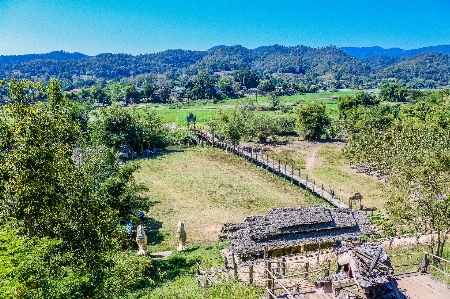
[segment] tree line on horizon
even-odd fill
[[[119,81],[135,80],[141,76],[163,76],[168,80],[177,80],[182,81],[197,75],[200,71],[204,70],[211,75],[215,72],[247,69],[253,71],[261,78],[267,75],[289,81],[293,81],[307,85],[317,85],[321,89],[351,88],[356,89],[374,88],[385,82],[397,82],[406,84],[409,88],[435,88],[450,85],[450,76],[449,55],[437,52],[425,52],[409,58],[377,56],[366,59],[358,59],[333,46],[318,48],[303,46],[287,47],[276,45],[251,50],[241,46],[220,46],[204,51],[170,50],[153,54],[136,55],[120,54],[102,54],[92,57],[71,60],[63,53],[57,54],[63,59],[38,59],[12,64],[0,63],[0,77],[7,79],[13,77],[44,81],[52,77],[60,79],[64,88],[73,88],[91,84],[104,85],[108,80]]]

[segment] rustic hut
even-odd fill
[[[230,247],[230,251],[243,257],[254,255],[260,255],[265,251],[271,253],[281,252],[288,249],[292,252],[292,249],[299,249],[296,251],[313,251],[319,248],[324,248],[331,247],[335,241],[351,237],[361,237],[373,234],[373,228],[364,211],[350,211],[347,209],[332,209],[328,208],[323,205],[285,208],[274,209],[265,215],[247,217],[242,222],[236,223],[225,224],[222,229],[222,233],[227,233],[227,237]]]

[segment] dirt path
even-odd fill
[[[319,150],[322,146],[323,145],[319,145],[316,147],[314,147],[313,151],[305,157],[305,169],[309,171],[315,167],[316,161],[316,157]]]

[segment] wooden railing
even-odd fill
[[[295,170],[293,166],[288,167],[287,163],[282,164],[280,160],[276,160],[261,152],[252,148],[244,148],[223,139],[219,139],[213,134],[207,131],[199,129],[193,129],[195,136],[190,137],[198,144],[205,142],[212,146],[226,151],[245,159],[254,164],[264,169],[289,181],[293,184],[297,184],[301,187],[311,192],[316,196],[323,199],[335,207],[348,209],[350,207],[338,198],[334,196],[334,192],[332,190],[328,191],[324,189],[323,185],[320,187],[315,185],[315,180],[310,181],[306,173],[303,178],[300,170]]]

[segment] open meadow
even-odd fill
[[[281,161],[282,164],[286,162],[290,170],[292,164],[296,170],[300,169],[303,178],[307,175],[310,181],[315,181],[317,186],[323,186],[328,191],[333,189],[336,196],[347,203],[348,198],[358,192],[363,196],[362,204],[366,207],[375,207],[383,211],[385,202],[387,198],[383,190],[385,185],[384,181],[368,175],[358,172],[350,166],[350,162],[343,155],[342,148],[345,143],[343,140],[317,141],[296,140],[292,139],[279,144],[268,144],[264,145],[253,143],[244,143],[245,145],[260,149],[271,158]]]
[[[231,111],[238,103],[243,102],[245,98],[240,99],[236,99],[222,100],[216,103],[190,104],[185,106],[181,105],[177,108],[176,106],[168,104],[139,104],[135,106],[138,110],[146,108],[155,110],[162,118],[163,122],[168,123],[174,123],[180,126],[186,126],[187,124],[186,117],[192,112],[197,118],[197,123],[204,123],[210,120],[215,119],[217,110],[220,109],[227,111]],[[337,100],[330,97],[337,96],[355,95],[357,91],[338,91],[336,92],[309,93],[289,96],[281,96],[282,103],[286,105],[295,107],[306,103],[316,101],[325,104],[331,115],[338,115]],[[269,107],[269,102],[268,97],[258,95],[257,100],[258,104],[264,107]],[[255,95],[250,95],[246,98],[256,99]],[[263,113],[272,113],[270,110]]]
[[[188,245],[217,241],[222,225],[226,223],[240,221],[247,216],[267,213],[273,208],[289,206],[309,205],[323,202],[305,191],[262,170],[244,160],[219,150],[206,147],[195,147],[178,151],[170,151],[151,159],[140,160],[141,169],[136,174],[137,180],[151,190],[145,194],[153,205],[147,213],[155,222],[149,237],[150,245],[155,245],[160,250],[173,249],[175,244],[175,232],[178,221],[184,221],[188,237]]]

